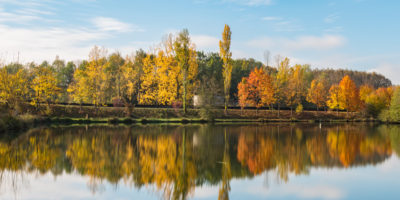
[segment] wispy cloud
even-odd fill
[[[332,23],[336,22],[339,18],[339,15],[337,14],[331,14],[327,16],[324,20],[325,23]]]
[[[96,17],[91,20],[92,22],[99,30],[103,31],[107,31],[126,32],[132,32],[130,31],[138,32],[142,32],[145,30],[135,25],[130,24],[122,22],[116,19],[107,17]]]
[[[249,41],[248,44],[253,47],[263,48],[267,47],[273,49],[284,49],[288,51],[309,50],[323,50],[330,49],[342,46],[346,43],[346,39],[342,36],[338,35],[324,35],[322,36],[301,36],[293,39],[280,37],[277,38],[273,37],[265,37]]]
[[[221,0],[224,2],[229,2],[238,4],[248,6],[266,6],[271,4],[272,2],[272,0]]]
[[[280,17],[271,16],[267,16],[267,17],[260,18],[264,21],[275,21],[282,20],[282,18]]]
[[[286,19],[281,17],[273,16],[265,16],[267,17],[262,17],[261,20],[264,21],[269,24],[274,31],[279,32],[289,32],[302,31],[303,29],[303,28],[300,23],[296,20]]]
[[[219,39],[215,37],[206,35],[192,35],[191,37],[193,42],[196,44],[196,47],[201,48],[210,48],[215,49],[217,48],[219,43]]]

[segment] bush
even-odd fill
[[[379,119],[386,122],[400,122],[400,89],[398,86],[394,93],[392,98],[390,107],[382,112],[381,113],[379,116]]]
[[[206,106],[202,107],[199,111],[199,114],[200,118],[208,121],[214,121],[216,117],[216,114],[215,113],[210,106]]]
[[[296,107],[296,110],[295,110],[297,114],[299,114],[303,112],[303,106],[304,105],[300,104]]]
[[[23,123],[21,121],[14,117],[9,115],[8,115],[4,117],[3,116],[2,120],[4,124],[5,129],[8,130],[19,130],[23,128]]]

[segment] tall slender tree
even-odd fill
[[[232,70],[232,64],[231,60],[232,54],[230,50],[231,40],[231,32],[230,27],[226,24],[224,28],[224,30],[222,34],[222,39],[219,43],[220,51],[220,55],[223,61],[223,69],[224,85],[225,105],[225,112],[227,112],[227,109],[229,101],[229,93],[231,84]]]
[[[189,95],[188,94],[188,87],[195,85],[192,80],[194,79],[195,75],[193,77],[193,74],[197,74],[197,63],[194,58],[196,54],[195,53],[194,46],[191,42],[189,35],[189,33],[187,29],[183,29],[178,35],[174,43],[174,48],[179,68],[182,75],[183,97],[182,102],[183,100],[183,107],[184,113],[186,113],[187,107],[187,100]],[[189,85],[190,81],[194,84]]]

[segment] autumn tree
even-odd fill
[[[140,91],[141,80],[141,76],[143,72],[142,65],[142,60],[145,55],[141,54],[144,52],[140,50],[136,52],[136,55],[128,56],[125,60],[124,64],[121,68],[122,73],[121,80],[121,97],[127,110],[127,115],[130,116],[134,105],[138,103]]]
[[[97,109],[100,105],[105,103],[106,74],[105,70],[106,58],[107,53],[106,49],[95,46],[91,51],[89,55],[89,61],[77,69],[74,74],[74,83],[69,87],[68,91],[72,93],[73,100],[80,103],[87,102],[91,102]]]
[[[158,91],[157,100],[160,105],[170,105],[181,97],[179,90],[181,89],[182,76],[180,76],[180,67],[175,57],[174,42],[174,38],[172,34],[168,34],[164,39],[162,43],[160,48],[159,48],[156,60],[156,64],[158,68]],[[190,93],[188,88],[186,93]],[[190,60],[188,64],[190,67]],[[189,79],[190,75],[186,78]]]
[[[238,85],[238,102],[241,108],[241,114],[243,113],[243,109],[249,104],[249,85],[247,79],[248,78],[242,78],[242,80]]]
[[[339,109],[343,109],[340,103],[340,89],[339,85],[335,84],[336,85],[332,85],[329,90],[329,97],[327,101],[327,103],[328,107],[334,110],[335,108],[338,114]]]
[[[183,95],[182,96],[184,114],[185,112],[186,114],[188,96],[189,97],[192,95],[188,94],[188,90],[193,90],[195,83],[194,77],[196,77],[198,65],[197,65],[195,48],[190,39],[188,30],[184,28],[178,35],[175,40],[174,44],[174,48],[178,65],[180,70],[180,74],[182,78]]]
[[[157,67],[155,64],[155,56],[150,54],[147,54],[145,58],[143,60],[143,70],[142,81],[140,91],[141,95],[139,99],[139,103],[142,104],[155,105],[157,102],[158,84],[157,80],[158,78]]]
[[[226,24],[224,28],[224,30],[222,34],[222,41],[221,39],[219,43],[220,51],[220,55],[223,61],[223,71],[224,85],[225,105],[225,112],[227,112],[227,108],[229,103],[229,94],[231,82],[232,72],[232,65],[231,60],[232,54],[230,50],[231,40],[231,32],[230,27]]]
[[[316,105],[317,107],[317,111],[318,111],[320,107],[324,106],[326,104],[327,96],[327,92],[325,89],[324,82],[320,80],[316,80],[314,79],[311,83],[311,85],[308,91],[307,97],[307,101]]]
[[[121,93],[123,73],[122,67],[125,63],[124,59],[119,52],[114,52],[116,53],[112,53],[108,58],[107,61],[104,65],[105,83],[104,89],[105,101],[110,101],[110,100],[117,102],[121,101]]]
[[[274,85],[275,95],[276,102],[278,106],[278,119],[280,116],[280,109],[281,105],[285,103],[285,96],[286,98],[285,92],[289,78],[289,74],[290,70],[289,65],[290,60],[287,58],[283,59],[285,60],[279,62],[278,66],[278,70],[275,76],[274,77],[274,82],[273,80]]]
[[[365,99],[365,104],[368,115],[369,114],[375,117],[379,115],[383,110],[388,108],[390,106],[391,100],[393,93],[393,91],[391,87],[387,88],[379,88],[375,91],[371,92]]]
[[[360,98],[359,95],[359,91],[353,80],[351,80],[349,76],[345,76],[340,82],[339,85],[340,89],[339,98],[339,102],[342,108],[347,110],[347,116],[349,111],[356,111],[359,107]]]
[[[38,106],[40,106],[41,101],[42,102],[46,102],[49,107],[50,103],[55,100],[56,97],[60,89],[57,85],[58,85],[55,72],[52,68],[45,66],[38,66],[33,70],[34,77],[31,85],[33,92],[32,104]]]
[[[291,117],[292,115],[294,106],[299,106],[302,102],[306,95],[306,74],[309,70],[309,66],[296,65],[290,70],[288,84],[286,90],[285,89],[286,99],[286,105],[290,107],[291,109]]]
[[[254,106],[258,109],[263,106],[271,106],[275,101],[274,94],[274,90],[271,77],[261,68],[259,69],[255,68],[250,74],[248,78],[244,78],[240,84],[238,90],[242,90],[238,94],[240,101],[241,107],[248,103]]]
[[[359,92],[360,98],[360,109],[361,107],[364,111],[366,105],[366,101],[369,95],[374,92],[374,89],[369,85],[362,85],[360,88]]]
[[[25,69],[21,68],[16,71],[10,71],[5,67],[0,68],[0,100],[4,102],[7,108],[11,111],[17,108],[19,104],[20,104],[27,99],[29,92],[28,74]]]

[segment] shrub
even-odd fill
[[[297,114],[299,114],[303,112],[303,106],[304,105],[300,104],[296,107],[296,110],[295,110]]]
[[[199,114],[200,118],[208,121],[214,121],[215,119],[216,114],[215,113],[210,106],[204,106],[199,110]]]

